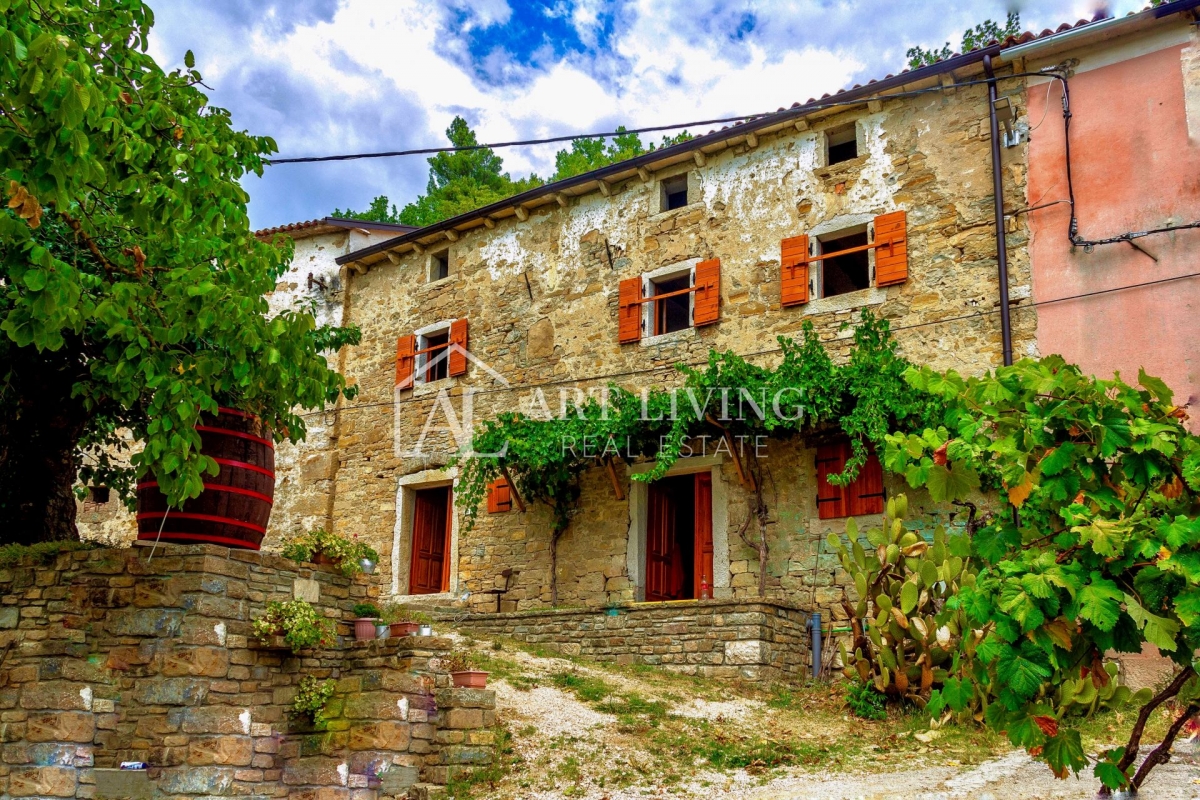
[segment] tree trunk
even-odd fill
[[[70,396],[78,371],[70,364],[56,363],[52,356],[41,357],[32,364],[18,356],[19,364],[7,359],[8,383],[3,389],[4,407],[0,411],[0,518],[5,522],[0,541],[27,544],[43,541],[78,540],[74,491],[79,469],[78,445],[85,428],[87,416],[79,400]]]

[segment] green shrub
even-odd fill
[[[845,698],[846,704],[854,715],[864,719],[877,720],[882,720],[886,718],[886,698],[876,687],[874,683],[866,681],[852,679],[847,682]]]
[[[281,634],[294,652],[317,646],[331,646],[337,642],[333,623],[317,614],[316,610],[303,599],[283,602],[273,601],[268,603],[264,615],[253,621],[253,632],[265,645],[273,637]]]
[[[324,729],[328,721],[324,714],[326,706],[334,691],[335,683],[334,679],[321,680],[313,676],[306,676],[301,681],[298,688],[298,692],[294,699],[289,713],[295,717],[305,717],[310,718],[315,728]]]
[[[371,619],[379,619],[381,616],[381,610],[373,603],[357,603],[352,608],[352,614],[355,618],[360,619],[370,618]]]
[[[345,575],[352,576],[362,571],[360,561],[365,558],[377,562],[380,554],[371,547],[358,541],[357,536],[349,538],[319,529],[318,530],[285,538],[281,554],[285,557],[298,562],[311,562],[317,555],[322,554],[334,561]]]
[[[74,551],[95,549],[97,545],[91,542],[66,540],[41,542],[30,545],[14,544],[0,545],[0,567],[6,567],[15,565],[27,557],[35,564],[47,564],[55,557],[61,553]]]

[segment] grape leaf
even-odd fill
[[[1180,625],[1177,621],[1150,613],[1143,607],[1133,595],[1126,593],[1124,597],[1126,605],[1126,611],[1142,631],[1147,640],[1161,650],[1169,652],[1174,651],[1177,647],[1176,637],[1180,629]]]
[[[1100,577],[1098,573],[1093,573],[1091,582],[1081,589],[1077,598],[1078,614],[1095,625],[1100,629],[1106,631],[1113,629],[1121,615],[1120,602],[1124,599],[1124,595],[1112,581]]]

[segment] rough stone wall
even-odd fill
[[[350,605],[379,594],[363,578],[350,580],[325,568],[303,568],[276,556],[205,546],[164,546],[151,558],[147,548],[64,553],[48,566],[26,562],[0,571],[0,796],[79,797],[131,796],[198,797],[245,795],[370,800],[401,795],[420,780],[438,783],[490,758],[495,695],[488,691],[452,689],[434,660],[449,648],[448,639],[412,637],[357,643],[348,641]],[[251,621],[269,600],[287,600],[306,597],[326,616],[339,624],[339,647],[299,653],[263,647],[251,635]],[[318,732],[287,714],[302,676],[337,680],[327,731]],[[151,768],[141,775],[113,774],[120,761],[146,761]]]
[[[631,388],[678,385],[677,363],[702,363],[710,350],[733,349],[766,366],[776,362],[776,336],[794,336],[810,321],[835,352],[843,353],[851,334],[839,328],[866,306],[890,320],[902,353],[915,361],[976,374],[1001,362],[986,92],[979,86],[883,103],[878,112],[851,111],[817,121],[811,131],[763,136],[753,150],[742,145],[708,156],[706,166],[681,165],[661,171],[649,184],[634,178],[611,187],[611,198],[595,193],[531,212],[528,221],[506,220],[461,235],[450,247],[450,278],[427,282],[428,255],[406,254],[395,265],[383,261],[352,281],[347,318],[363,327],[364,341],[346,354],[346,375],[360,387],[360,398],[341,412],[334,524],[338,531],[363,537],[381,551],[385,570],[409,568],[388,556],[398,535],[396,494],[399,477],[444,464],[463,441],[452,434],[462,419],[462,392],[473,389],[473,423],[503,410],[558,411],[560,389],[596,390],[610,380]],[[869,289],[785,309],[779,305],[780,239],[832,228],[898,208],[908,212],[909,278],[902,286]],[[592,604],[633,597],[625,567],[630,505],[617,500],[603,472],[585,475],[579,512],[560,546],[559,598],[566,604]],[[626,345],[617,343],[617,282],[691,258],[721,258],[721,320],[713,325]],[[526,514],[486,515],[472,531],[461,530],[454,567],[480,609],[494,600],[484,593],[507,567],[521,570],[510,598],[522,609],[548,602],[550,516],[537,507]],[[827,590],[829,559],[816,551],[830,525],[814,523],[811,455],[806,445],[772,445],[769,463],[781,496],[770,569],[773,591],[799,602],[814,583]],[[469,318],[471,354],[488,365],[473,363],[467,375],[394,394],[395,339],[436,321]],[[757,566],[732,530],[746,502],[727,467],[730,587],[739,596],[754,591]],[[821,130],[856,120],[861,127],[863,156],[848,162],[822,167]],[[1030,296],[1024,220],[1018,217],[1009,224],[1010,290],[1016,300]],[[1025,195],[1024,145],[1003,151],[1007,203],[1016,208]],[[659,180],[688,171],[689,205],[658,213]],[[1014,340],[1017,356],[1035,353],[1034,316],[1014,313]],[[410,452],[423,434],[421,454]]]
[[[810,654],[806,614],[795,607],[771,602],[686,601],[666,603],[649,603],[608,611],[565,609],[471,615],[463,625],[480,635],[502,637],[539,645],[569,655],[622,664],[639,663],[657,665],[680,672],[714,678],[798,682],[810,675]]]

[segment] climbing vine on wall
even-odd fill
[[[780,360],[774,367],[756,365],[732,351],[711,352],[704,368],[679,367],[685,379],[677,389],[650,388],[637,393],[610,385],[605,403],[591,397],[560,418],[540,419],[519,413],[505,413],[485,422],[473,438],[470,450],[454,458],[460,470],[456,496],[468,530],[474,523],[489,483],[507,477],[526,503],[546,503],[554,512],[553,543],[566,531],[579,494],[578,478],[585,470],[618,460],[655,462],[652,469],[633,477],[648,482],[662,477],[683,454],[689,441],[701,435],[727,437],[726,441],[753,441],[756,436],[784,438],[829,427],[839,427],[852,441],[852,456],[841,476],[831,476],[831,483],[852,482],[873,446],[882,451],[887,433],[897,430],[918,430],[940,423],[944,403],[936,396],[914,390],[903,378],[911,364],[897,353],[888,322],[864,310],[853,334],[847,359],[836,363],[810,323],[806,323],[798,340],[779,336]]]

